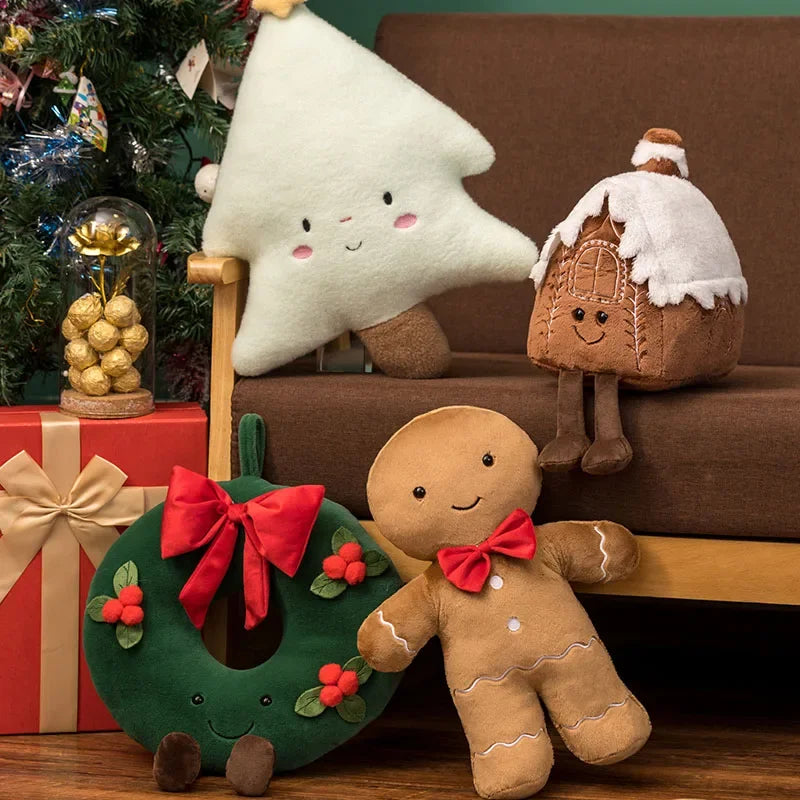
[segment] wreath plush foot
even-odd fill
[[[310,763],[351,738],[382,712],[399,682],[399,676],[373,672],[358,655],[357,632],[361,622],[402,585],[391,563],[348,510],[326,499],[322,486],[276,487],[261,478],[265,433],[262,419],[252,414],[243,419],[239,434],[243,477],[220,484],[176,466],[166,501],[133,524],[112,547],[96,574],[90,591],[84,635],[85,653],[96,689],[122,728],[154,754],[154,778],[164,791],[185,791],[202,771],[226,775],[237,793],[251,797],[265,792],[274,771],[292,770]],[[271,659],[251,670],[233,670],[215,660],[204,646],[200,633],[213,598],[244,592],[247,628],[255,628],[271,613],[281,613],[284,637]]]

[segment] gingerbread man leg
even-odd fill
[[[547,782],[553,763],[553,748],[547,733],[544,715],[540,702],[526,679],[518,673],[512,673],[500,682],[481,681],[472,688],[453,692],[454,701],[470,746],[474,786],[480,796],[494,800],[514,800],[531,796],[540,790]]]
[[[604,646],[596,636],[591,639],[588,647],[575,648],[567,658],[547,664],[539,677],[540,693],[555,726],[570,751],[584,762],[599,765],[616,763],[634,754],[646,743],[651,731],[650,720],[644,708],[621,681]]]
[[[577,466],[590,446],[585,427],[583,371],[562,370],[559,375],[557,414],[557,437],[542,450],[538,460],[543,470],[556,472],[567,471]]]

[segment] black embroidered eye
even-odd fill
[[[487,467],[492,467],[495,462],[494,457],[490,453],[486,453],[482,458],[482,463]]]
[[[609,317],[607,313],[603,311],[599,311],[597,314],[597,319],[600,324],[605,324],[608,320]]]
[[[424,487],[418,486],[413,491],[413,495],[416,499],[421,500],[426,496],[426,491]]]
[[[391,193],[390,192],[386,192],[383,197],[384,202],[387,206],[392,205],[393,201],[393,197]]]
[[[303,220],[302,225],[304,229],[307,233],[311,231],[311,225],[310,221],[306,218],[304,219]]]
[[[266,707],[272,704],[272,700],[271,696],[267,695],[265,695],[261,697],[259,702],[262,706]]]
[[[191,698],[191,702],[195,705],[200,705],[204,702],[204,698],[202,694],[196,694]]]
[[[585,316],[585,312],[582,308],[578,308],[573,311],[573,316],[576,320],[580,322],[584,320]]]

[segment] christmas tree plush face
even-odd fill
[[[250,288],[246,310],[234,349],[234,366],[241,375],[260,374],[298,357],[347,330],[363,330],[392,319],[431,296],[454,287],[493,280],[523,280],[538,257],[532,241],[478,207],[463,188],[462,178],[487,171],[495,159],[492,147],[476,129],[400,73],[301,6],[286,21],[270,16],[263,19],[242,83],[235,114],[204,236],[204,251],[211,256],[237,256],[251,263]]]

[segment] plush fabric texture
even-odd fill
[[[446,289],[488,281],[519,280],[529,273],[539,253],[529,238],[482,210],[465,191],[461,179],[487,171],[496,157],[490,144],[475,128],[376,56],[301,6],[284,21],[272,16],[263,18],[244,76],[204,235],[203,249],[209,256],[235,256],[251,262],[249,296],[233,353],[235,370],[244,375],[261,374],[308,352],[345,331],[373,328]]]
[[[255,797],[265,795],[273,774],[275,762],[275,751],[270,741],[251,734],[240,738],[234,746],[226,766],[226,777],[237,793],[242,796]]]
[[[623,578],[637,568],[638,543],[628,530],[613,522],[560,522],[542,526],[537,530],[539,547],[533,559],[510,558],[494,552],[491,556],[491,578],[478,593],[465,592],[446,579],[437,563],[382,604],[362,625],[358,639],[360,652],[373,667],[384,670],[403,670],[432,636],[439,635],[443,649],[447,681],[469,743],[475,790],[484,798],[525,798],[544,787],[554,760],[542,706],[569,749],[587,764],[609,764],[631,756],[645,744],[651,729],[647,713],[621,681],[592,624],[572,592],[568,581],[600,582]],[[503,415],[484,409],[460,406],[436,410],[413,420],[389,440],[372,465],[367,488],[372,516],[390,541],[415,558],[443,548],[479,544],[524,500],[523,509],[532,512],[542,485],[536,447],[524,431]],[[460,510],[468,499],[481,498],[470,510]],[[484,461],[486,452],[494,456],[490,465]],[[427,493],[421,498],[415,487],[424,487]]]
[[[644,393],[622,391],[622,423],[637,456],[626,471],[602,481],[580,472],[549,475],[533,519],[538,524],[563,518],[612,518],[637,532],[736,537],[800,539],[795,476],[800,472],[800,414],[800,370],[793,367],[738,366],[731,374],[708,386],[692,386],[677,392]],[[488,405],[517,421],[535,441],[548,442],[556,435],[557,379],[552,373],[532,368],[525,354],[456,354],[448,377],[430,381],[398,381],[382,375],[317,375],[312,365],[295,365],[265,378],[238,381],[233,394],[234,423],[246,412],[256,410],[265,418],[269,432],[267,474],[284,485],[309,481],[326,485],[328,496],[349,507],[360,520],[370,517],[365,488],[369,468],[387,438],[413,416],[450,404]],[[593,417],[594,399],[590,392],[586,397],[586,417]],[[234,435],[233,450],[235,458],[239,447]]]
[[[637,145],[631,160],[633,166],[640,167],[645,165],[652,160],[663,160],[672,162],[676,165],[678,174],[684,178],[689,178],[689,171],[686,154],[684,148],[670,143],[653,142],[642,139]]]
[[[714,204],[734,240],[750,288],[742,364],[800,365],[800,349],[793,315],[775,311],[776,288],[788,308],[800,304],[800,282],[788,208],[800,208],[800,150],[786,147],[800,124],[794,65],[800,54],[800,17],[703,18],[516,14],[397,14],[383,19],[376,48],[381,56],[479,127],[497,149],[498,159],[491,172],[469,181],[468,189],[483,207],[543,243],[554,225],[599,178],[619,173],[648,122],[670,124],[687,137],[693,181]],[[455,352],[522,353],[534,297],[520,284],[457,290],[430,302]],[[625,87],[623,91],[598,91],[598,87]],[[769,87],[770,103],[764,103],[764,87]]]
[[[331,535],[341,527],[349,529],[366,551],[379,549],[345,508],[325,499],[313,529],[305,555],[294,579],[276,569],[272,569],[270,608],[282,617],[283,635],[276,653],[257,668],[239,671],[226,667],[211,656],[179,600],[179,594],[205,553],[201,550],[162,560],[160,546],[163,506],[158,506],[125,531],[102,562],[91,585],[90,597],[110,593],[115,570],[130,559],[136,563],[143,592],[143,638],[133,649],[123,650],[116,642],[113,626],[84,620],[84,648],[95,686],[121,728],[153,753],[165,735],[177,731],[190,735],[200,745],[203,770],[223,775],[235,742],[248,733],[271,740],[275,748],[276,770],[291,770],[309,763],[352,737],[381,713],[396,688],[399,676],[375,673],[358,692],[366,703],[366,716],[361,723],[346,723],[334,712],[311,719],[299,716],[294,710],[297,697],[317,684],[318,669],[327,662],[344,663],[357,655],[356,633],[363,618],[400,586],[399,576],[391,565],[383,574],[350,587],[333,601],[320,598],[309,590],[325,558],[331,554]],[[221,485],[236,503],[244,503],[278,487],[259,478],[248,476]],[[241,532],[234,557],[218,593],[224,597],[242,591],[243,536]]]
[[[159,743],[154,759],[153,768],[153,777],[160,789],[166,792],[186,792],[198,778],[201,768],[201,754],[199,745],[189,734],[179,733],[169,733]]]

